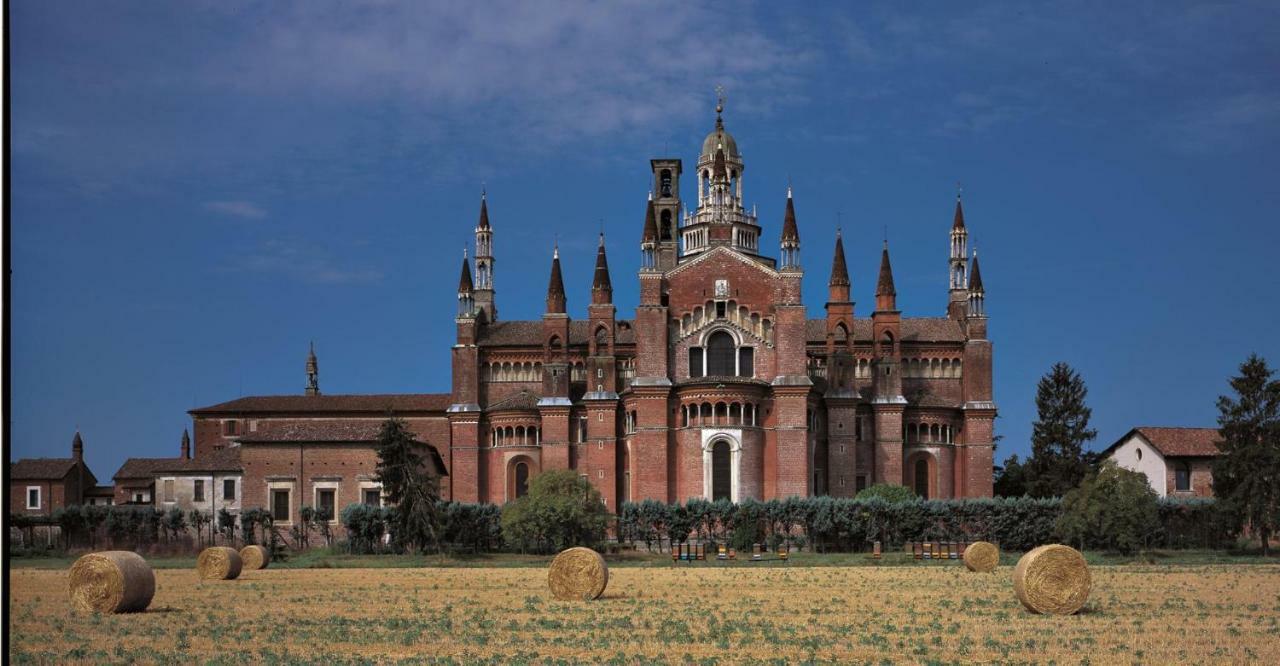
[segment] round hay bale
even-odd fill
[[[231,547],[215,547],[207,548],[200,553],[197,562],[197,570],[200,577],[206,579],[228,580],[237,578],[244,566],[239,552]]]
[[[1023,605],[1029,610],[1036,613],[1069,615],[1078,612],[1086,603],[1091,586],[1091,577],[1085,560],[1082,554],[1069,546],[1058,544],[1039,546],[1023,555],[1016,566],[1013,574],[1015,593]]]
[[[555,557],[549,567],[549,585],[552,593],[557,599],[572,600],[592,600],[600,597],[608,584],[608,569],[603,557],[594,550],[583,547],[575,547],[564,550]]]
[[[75,610],[85,612],[116,613],[139,612],[145,610],[152,601],[155,591],[155,576],[149,564],[137,553],[126,551],[106,551],[83,555],[70,567],[68,584],[71,602]]]
[[[258,570],[266,568],[270,562],[270,553],[265,547],[258,545],[247,545],[239,551],[244,570]]]
[[[999,562],[999,548],[990,542],[980,541],[969,545],[964,549],[963,562],[969,571],[988,573],[994,571]]]

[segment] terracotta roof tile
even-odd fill
[[[183,458],[129,458],[122,465],[112,478],[118,481],[124,479],[150,479],[159,468],[181,464]]]
[[[153,472],[177,472],[181,473],[204,472],[242,471],[240,460],[240,447],[230,446],[195,458],[187,459],[179,458],[166,460],[171,461],[153,467]]]
[[[259,424],[257,431],[246,433],[237,439],[244,444],[305,442],[310,443],[375,443],[382,424],[382,420],[326,420],[277,423],[266,422]],[[439,473],[447,475],[447,470],[436,446],[430,442],[417,441],[421,444],[426,445]]]
[[[1156,427],[1137,427],[1136,431],[1164,456],[1212,457],[1220,454],[1217,444],[1221,439],[1219,432],[1216,428]]]
[[[62,479],[73,469],[76,463],[74,459],[68,458],[30,458],[18,460],[10,466],[10,478],[16,480],[51,480]]]
[[[509,410],[536,410],[540,396],[527,390],[521,390],[520,392],[486,406],[485,411],[490,412]]]
[[[206,407],[190,410],[191,414],[281,413],[384,413],[389,410],[396,413],[415,412],[444,412],[452,402],[452,396],[448,394],[365,394],[361,395],[302,395],[248,396]]]

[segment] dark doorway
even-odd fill
[[[527,463],[521,462],[516,464],[515,469],[514,492],[516,500],[526,495],[528,491],[529,469]]]
[[[731,447],[728,441],[720,440],[712,445],[712,500],[731,499]]]
[[[928,485],[929,477],[927,460],[921,458],[916,461],[914,470],[915,480],[915,490],[918,496],[925,499],[929,499]]]

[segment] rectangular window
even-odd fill
[[[856,492],[860,492],[866,489],[867,485],[867,477],[864,475],[857,475],[855,483],[855,488]]]
[[[133,497],[133,502],[140,504],[145,502],[145,495],[142,493],[135,493]]]
[[[204,480],[194,480],[193,502],[201,502],[205,501],[205,493]]]
[[[41,488],[37,486],[29,486],[27,489],[27,509],[41,509]]]
[[[175,502],[175,482],[171,479],[163,480],[163,496],[165,502]]]
[[[336,504],[335,498],[337,492],[333,489],[319,489],[317,492],[316,511],[319,518],[333,522],[336,518],[335,508]]]
[[[273,490],[271,494],[272,496],[272,516],[274,521],[279,522],[289,522],[290,518],[290,490]]]
[[[738,376],[747,377],[754,377],[754,372],[753,362],[754,358],[754,348],[750,347],[743,347],[739,349],[739,361]]]
[[[236,481],[233,479],[225,479],[223,486],[223,496],[225,501],[235,501]]]
[[[700,347],[691,347],[689,350],[689,377],[704,377],[703,349]]]
[[[722,319],[726,317],[726,303],[722,301],[716,303],[716,314],[717,318]]]
[[[1175,491],[1191,491],[1190,467],[1188,463],[1183,462],[1175,463]]]
[[[233,436],[238,434],[238,422],[234,420],[228,420],[223,422],[223,436]]]
[[[380,489],[374,488],[366,488],[363,492],[363,504],[376,507],[381,506],[381,493]]]

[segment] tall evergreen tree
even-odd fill
[[[1269,538],[1280,525],[1280,381],[1272,379],[1275,372],[1269,369],[1265,360],[1253,353],[1240,367],[1240,376],[1232,378],[1229,382],[1237,397],[1222,396],[1218,398],[1221,455],[1215,462],[1213,469],[1215,495],[1235,509],[1241,520],[1250,525],[1260,537],[1264,556],[1269,555]]]
[[[1003,465],[995,468],[993,494],[998,497],[1021,497],[1027,493],[1025,472],[1023,464],[1019,460],[1017,454],[1011,454],[1005,461]]]
[[[395,507],[389,522],[394,540],[400,548],[413,548],[423,553],[428,547],[436,548],[439,522],[437,507],[439,497],[438,480],[420,454],[413,435],[401,419],[391,416],[381,425],[375,449],[379,459],[376,478],[381,484],[388,503]]]
[[[1083,448],[1084,443],[1096,437],[1096,430],[1088,428],[1092,410],[1085,405],[1087,389],[1083,380],[1068,364],[1059,362],[1039,381],[1036,399],[1039,418],[1033,425],[1032,452],[1024,466],[1027,493],[1035,497],[1062,496],[1079,485],[1089,471],[1089,463]]]

